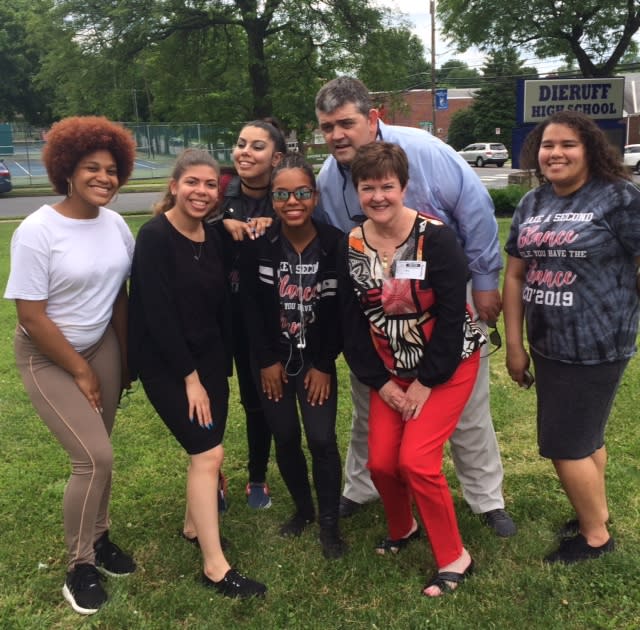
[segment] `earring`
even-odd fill
[[[69,178],[67,181],[68,182],[68,186],[67,197],[70,198],[72,197],[73,191],[73,187],[72,182]]]

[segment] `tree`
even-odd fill
[[[476,122],[475,116],[473,110],[473,105],[471,107],[457,111],[452,115],[450,125],[448,131],[448,135],[447,142],[457,150],[461,149],[475,141],[474,129]]]
[[[473,106],[473,110],[476,121],[474,132],[477,140],[499,141],[511,149],[511,131],[515,125],[516,119],[516,88],[517,80],[526,76],[533,78],[537,78],[537,70],[523,65],[516,51],[512,47],[504,50],[495,51],[488,57],[482,70],[484,79],[482,87],[476,94]],[[497,128],[501,130],[499,136],[495,133]]]
[[[135,57],[138,72],[132,79],[143,103],[148,102],[149,117],[142,120],[159,121],[186,121],[230,125],[252,117],[252,100],[246,67],[246,50],[236,27],[228,27],[223,34],[214,30],[193,32],[178,32],[158,44],[140,52]]]
[[[3,63],[3,81],[0,87],[0,117],[47,104],[46,119],[74,114],[102,114],[117,120],[209,122],[234,128],[245,120],[276,114],[288,127],[303,132],[314,119],[313,101],[320,84],[342,72],[361,76],[376,89],[403,89],[413,87],[430,71],[421,44],[402,21],[384,9],[372,8],[366,0],[137,0],[106,2],[95,0],[17,0],[0,8],[4,28],[0,35],[0,59]]]
[[[437,81],[439,87],[461,88],[478,87],[481,82],[480,73],[475,69],[470,67],[464,61],[452,59],[443,64],[441,68],[437,70]]]
[[[354,60],[354,67],[359,77],[371,91],[399,91],[409,89],[429,88],[431,66],[426,60],[423,46],[419,39],[404,26],[393,26],[386,28],[380,28],[367,34],[364,45]]]
[[[273,115],[273,94],[271,74],[277,61],[269,57],[269,51],[278,47],[277,38],[295,40],[302,50],[321,51],[316,57],[293,55],[303,65],[291,77],[304,70],[303,76],[307,76],[309,68],[304,66],[312,61],[314,76],[330,76],[349,56],[348,51],[361,49],[368,33],[378,29],[382,18],[382,10],[370,7],[366,0],[330,0],[320,3],[315,0],[182,0],[122,0],[118,2],[103,2],[99,0],[61,0],[58,4],[65,19],[81,37],[82,44],[86,49],[115,52],[125,61],[143,52],[159,48],[166,40],[180,36],[185,38],[210,36],[210,54],[218,46],[227,46],[230,37],[243,45],[242,57],[244,65],[242,71],[250,88],[251,98],[245,102],[249,119]],[[201,62],[206,63],[206,55],[192,60],[188,70],[194,71]]]
[[[610,76],[628,48],[632,45],[632,37],[640,27],[640,3],[632,0],[484,0],[440,0],[437,11],[445,34],[456,42],[461,51],[474,44],[484,51],[496,47],[514,46],[531,50],[539,58],[562,55],[569,61],[575,58],[584,77],[601,77]]]
[[[0,119],[12,121],[20,117],[33,124],[48,123],[51,119],[51,94],[47,89],[37,85],[33,80],[40,67],[44,48],[41,42],[35,42],[29,37],[30,29],[39,15],[47,12],[51,4],[45,0],[16,0],[12,2],[0,3],[0,65],[2,76],[0,83]]]

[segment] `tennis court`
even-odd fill
[[[48,180],[45,168],[41,158],[40,150],[32,147],[28,152],[16,153],[12,155],[1,156],[11,173],[13,186],[17,187],[42,184],[46,184]],[[168,177],[174,160],[174,156],[167,156],[157,160],[150,160],[142,158],[137,158],[134,164],[134,169],[131,180],[139,180],[159,178],[164,179]]]

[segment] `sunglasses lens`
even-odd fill
[[[293,192],[294,195],[297,200],[309,200],[311,197],[313,192],[312,190],[308,188],[303,188],[305,189],[299,189]]]

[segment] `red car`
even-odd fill
[[[3,160],[0,159],[0,193],[4,193],[12,191],[11,174],[8,168],[5,164]]]

